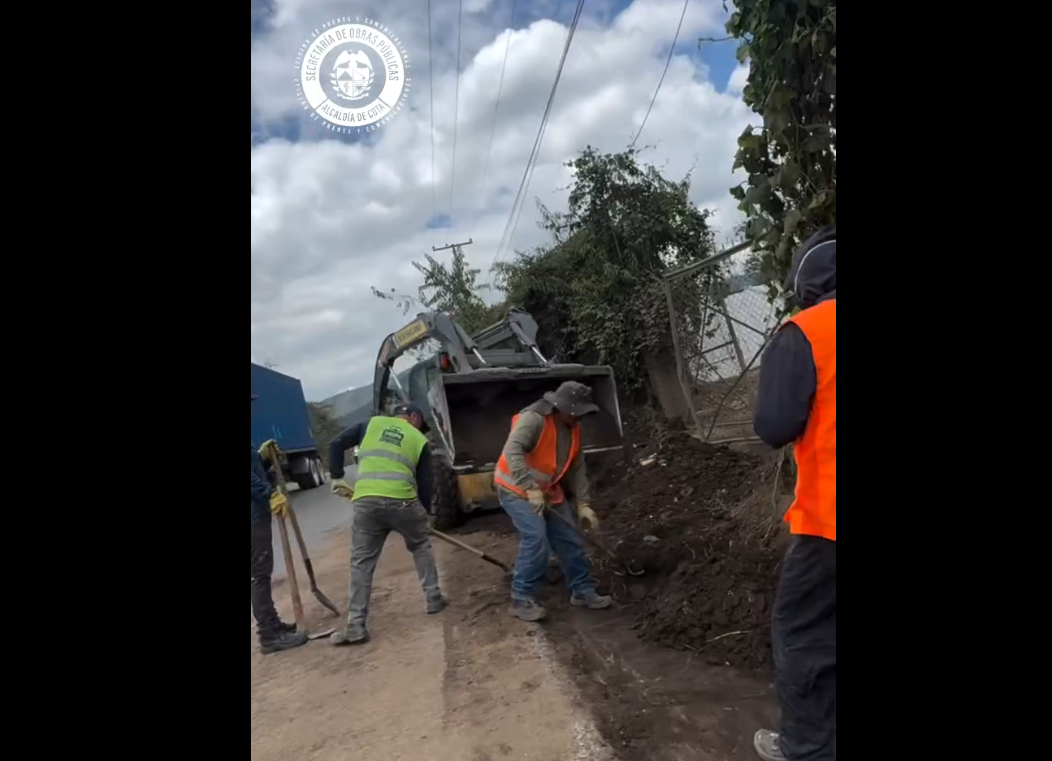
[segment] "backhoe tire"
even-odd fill
[[[435,454],[432,459],[433,477],[433,484],[432,507],[435,518],[434,527],[440,531],[446,531],[461,525],[464,519],[464,514],[461,504],[457,475],[447,457]]]

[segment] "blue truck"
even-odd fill
[[[251,363],[251,394],[257,398],[251,403],[251,444],[257,448],[265,441],[274,439],[284,455],[282,466],[287,480],[295,482],[301,490],[317,488],[325,482],[325,477],[312,431],[306,400],[300,380],[262,366]]]

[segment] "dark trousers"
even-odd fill
[[[276,625],[279,619],[272,599],[271,580],[274,564],[273,549],[272,522],[269,515],[265,519],[254,522],[251,527],[251,608],[257,624],[257,631],[261,637],[273,636],[276,632]]]
[[[782,714],[780,734],[782,751],[789,761],[836,761],[836,543],[819,537],[795,536],[785,559],[774,614],[773,645],[776,667],[776,686]]]

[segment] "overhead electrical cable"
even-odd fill
[[[661,76],[651,101],[641,124],[635,136],[632,141],[631,146],[634,147],[640,136],[645,126],[653,108],[670,65],[683,24],[688,5],[690,0],[685,0],[678,26]]]
[[[472,226],[472,231],[469,237],[473,237],[476,224],[484,206],[486,189],[486,182],[488,167],[490,162],[498,117],[500,103],[509,53],[511,40],[514,30],[514,22],[517,0],[512,0],[511,14],[497,93],[494,109],[490,135],[483,168],[480,178],[480,186],[479,209]]]
[[[453,138],[452,145],[451,184],[450,190],[449,213],[452,219],[455,188],[455,179],[457,148],[457,134],[459,103],[459,91],[461,56],[461,48],[463,25],[463,0],[459,1],[457,53],[455,77],[456,75]]]
[[[585,0],[578,0],[574,16],[570,25],[551,91],[531,153],[528,159],[520,186],[513,203],[511,213],[492,263],[491,268],[500,257],[505,248],[511,244],[529,185],[543,139],[565,63],[585,4]]]
[[[432,198],[432,213],[429,225],[433,224],[437,213],[437,183],[435,157],[435,134],[434,111],[434,64],[432,38],[431,7],[431,0],[427,0],[428,32],[429,59],[430,119],[431,174]]]

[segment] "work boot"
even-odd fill
[[[439,595],[438,597],[429,599],[427,600],[426,611],[428,615],[433,615],[441,612],[448,606],[448,600],[443,596]]]
[[[546,610],[541,606],[532,598],[513,598],[511,611],[512,615],[523,621],[530,622],[538,622],[544,619],[547,614]]]
[[[594,610],[609,609],[613,603],[612,597],[599,595],[594,589],[579,593],[573,593],[571,597],[571,605],[577,607],[582,607]]]
[[[291,649],[302,646],[308,642],[308,637],[304,634],[285,631],[260,633],[260,652],[264,655]]]
[[[293,623],[287,623],[279,619],[275,625],[276,631],[280,633],[297,633],[297,624]]]
[[[762,730],[756,733],[754,740],[754,747],[758,756],[765,761],[786,761],[786,758],[782,752],[780,746],[780,737],[778,733],[766,730]]]
[[[338,647],[342,646],[361,645],[369,642],[370,636],[365,626],[349,626],[333,633],[330,638],[331,644]]]

